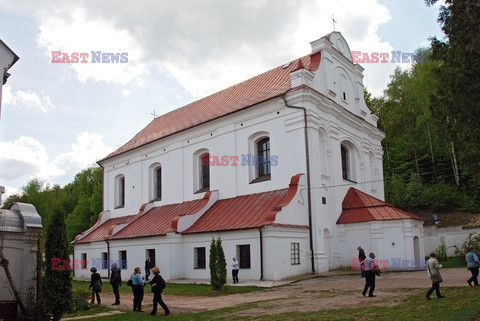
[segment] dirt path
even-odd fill
[[[193,297],[168,295],[168,288],[163,298],[174,314],[217,309],[234,306],[245,303],[257,302],[256,308],[242,311],[240,315],[263,315],[269,310],[275,313],[298,311],[312,311],[322,309],[334,309],[346,307],[382,305],[389,306],[400,303],[402,299],[410,294],[408,289],[421,289],[426,290],[432,285],[425,271],[416,271],[414,272],[397,272],[385,273],[378,277],[376,283],[376,298],[365,298],[361,294],[365,281],[358,275],[335,276],[326,278],[322,277],[314,278],[298,282],[290,285],[268,289],[260,293],[256,292],[218,297]],[[442,269],[443,282],[441,287],[456,286],[468,286],[466,282],[470,275],[468,269]],[[131,310],[133,306],[133,296],[122,294],[121,305],[117,307],[122,310]],[[151,312],[152,294],[146,293],[143,303],[145,312]],[[102,295],[102,304],[109,306],[114,302],[112,295]],[[158,314],[162,314],[161,307]]]

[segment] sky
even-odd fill
[[[427,7],[422,0],[241,0],[181,0],[171,1],[138,0],[134,2],[113,0],[92,1],[0,0],[0,37],[21,59],[8,71],[11,75],[3,89],[0,125],[0,185],[5,186],[7,196],[19,192],[32,178],[38,178],[46,184],[63,186],[73,181],[75,175],[124,144],[154,119],[153,114],[160,115],[310,53],[310,43],[333,31],[332,15],[336,21],[335,30],[341,32],[349,44],[351,50],[365,53],[398,51],[410,53],[429,44],[429,37],[444,38],[437,20],[439,6]],[[364,85],[376,96],[381,96],[395,67],[410,68],[408,63],[360,63],[364,69]],[[73,52],[90,53],[86,63],[59,63],[61,56],[53,57],[52,51],[67,53],[70,59]],[[124,54],[122,63],[92,62],[92,52]]]

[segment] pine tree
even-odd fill
[[[70,310],[72,301],[72,282],[71,271],[64,266],[62,262],[69,261],[68,250],[68,245],[66,236],[65,219],[65,215],[63,210],[57,206],[54,211],[47,229],[45,245],[45,251],[46,269],[42,287],[42,300],[47,310],[55,320],[60,320],[62,314]],[[52,264],[52,259],[61,259],[62,263],[59,268],[58,264]]]
[[[216,249],[218,258],[217,259],[218,264],[217,269],[218,276],[219,280],[219,284],[221,284],[222,289],[223,287],[226,283],[226,279],[227,271],[226,265],[227,265],[221,239],[219,237],[216,242]]]
[[[222,245],[220,238],[218,238],[216,242],[213,237],[210,248],[210,260],[209,264],[210,270],[210,282],[214,291],[222,290],[224,285],[226,284],[226,264],[225,257]]]

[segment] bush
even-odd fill
[[[440,261],[445,261],[447,259],[447,255],[446,246],[445,244],[440,244],[435,251],[435,252],[437,255],[437,259]]]
[[[72,308],[73,312],[78,311],[89,310],[91,309],[91,305],[89,302],[89,296],[91,295],[91,291],[84,289],[74,289],[73,292]]]
[[[467,237],[467,238],[460,247],[456,246],[455,247],[455,255],[459,257],[459,258],[462,262],[466,263],[465,258],[466,253],[468,252],[468,248],[471,246],[475,247],[476,249],[480,249],[480,234],[476,234],[470,233]]]

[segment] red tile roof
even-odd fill
[[[75,244],[92,242],[103,241],[107,239],[112,233],[114,228],[119,225],[128,223],[132,221],[137,215],[130,215],[128,216],[124,216],[110,219],[101,224],[96,227],[95,228],[95,224],[89,232],[88,229],[85,233],[89,233],[82,237],[82,233],[76,237],[74,242]]]
[[[153,208],[136,219],[126,227],[108,239],[120,239],[163,235],[169,232],[176,232],[176,225],[179,216],[182,216],[196,213],[207,204],[210,193],[207,193],[203,199],[176,204],[166,205]]]
[[[282,210],[282,207],[290,203],[297,192],[298,184],[301,174],[292,177],[289,188],[261,193],[245,195],[217,201],[192,227],[183,232],[184,234],[208,232],[245,229],[255,228],[273,224],[277,213]]]
[[[378,199],[354,188],[350,188],[347,193],[342,204],[343,211],[336,224],[343,224],[373,221],[396,220],[405,219],[413,219],[425,221],[423,218],[403,211],[397,208],[392,205]]]
[[[304,67],[310,70],[317,70],[320,64],[321,54],[319,52],[299,58],[296,62],[275,68],[250,79],[223,90],[156,118],[124,145],[101,160],[99,162],[124,153],[168,136],[213,120],[249,107],[270,99],[281,95],[292,89],[291,84],[290,73],[300,68]]]
[[[297,192],[301,174],[297,174],[291,178],[289,188],[261,193],[241,196],[217,201],[188,229],[182,233],[194,233],[244,229],[260,227],[266,225],[270,225],[295,228],[305,228],[305,226],[282,224],[275,224],[276,214],[293,199]],[[110,219],[100,225],[101,217],[93,227],[84,233],[88,233],[82,239],[82,233],[75,239],[74,244],[111,240],[163,235],[170,232],[178,232],[177,227],[179,218],[183,216],[197,213],[207,205],[212,192],[206,192],[203,199],[156,207],[144,212],[146,204],[143,204],[138,213],[134,215]],[[112,234],[114,228],[122,223],[127,225]]]

